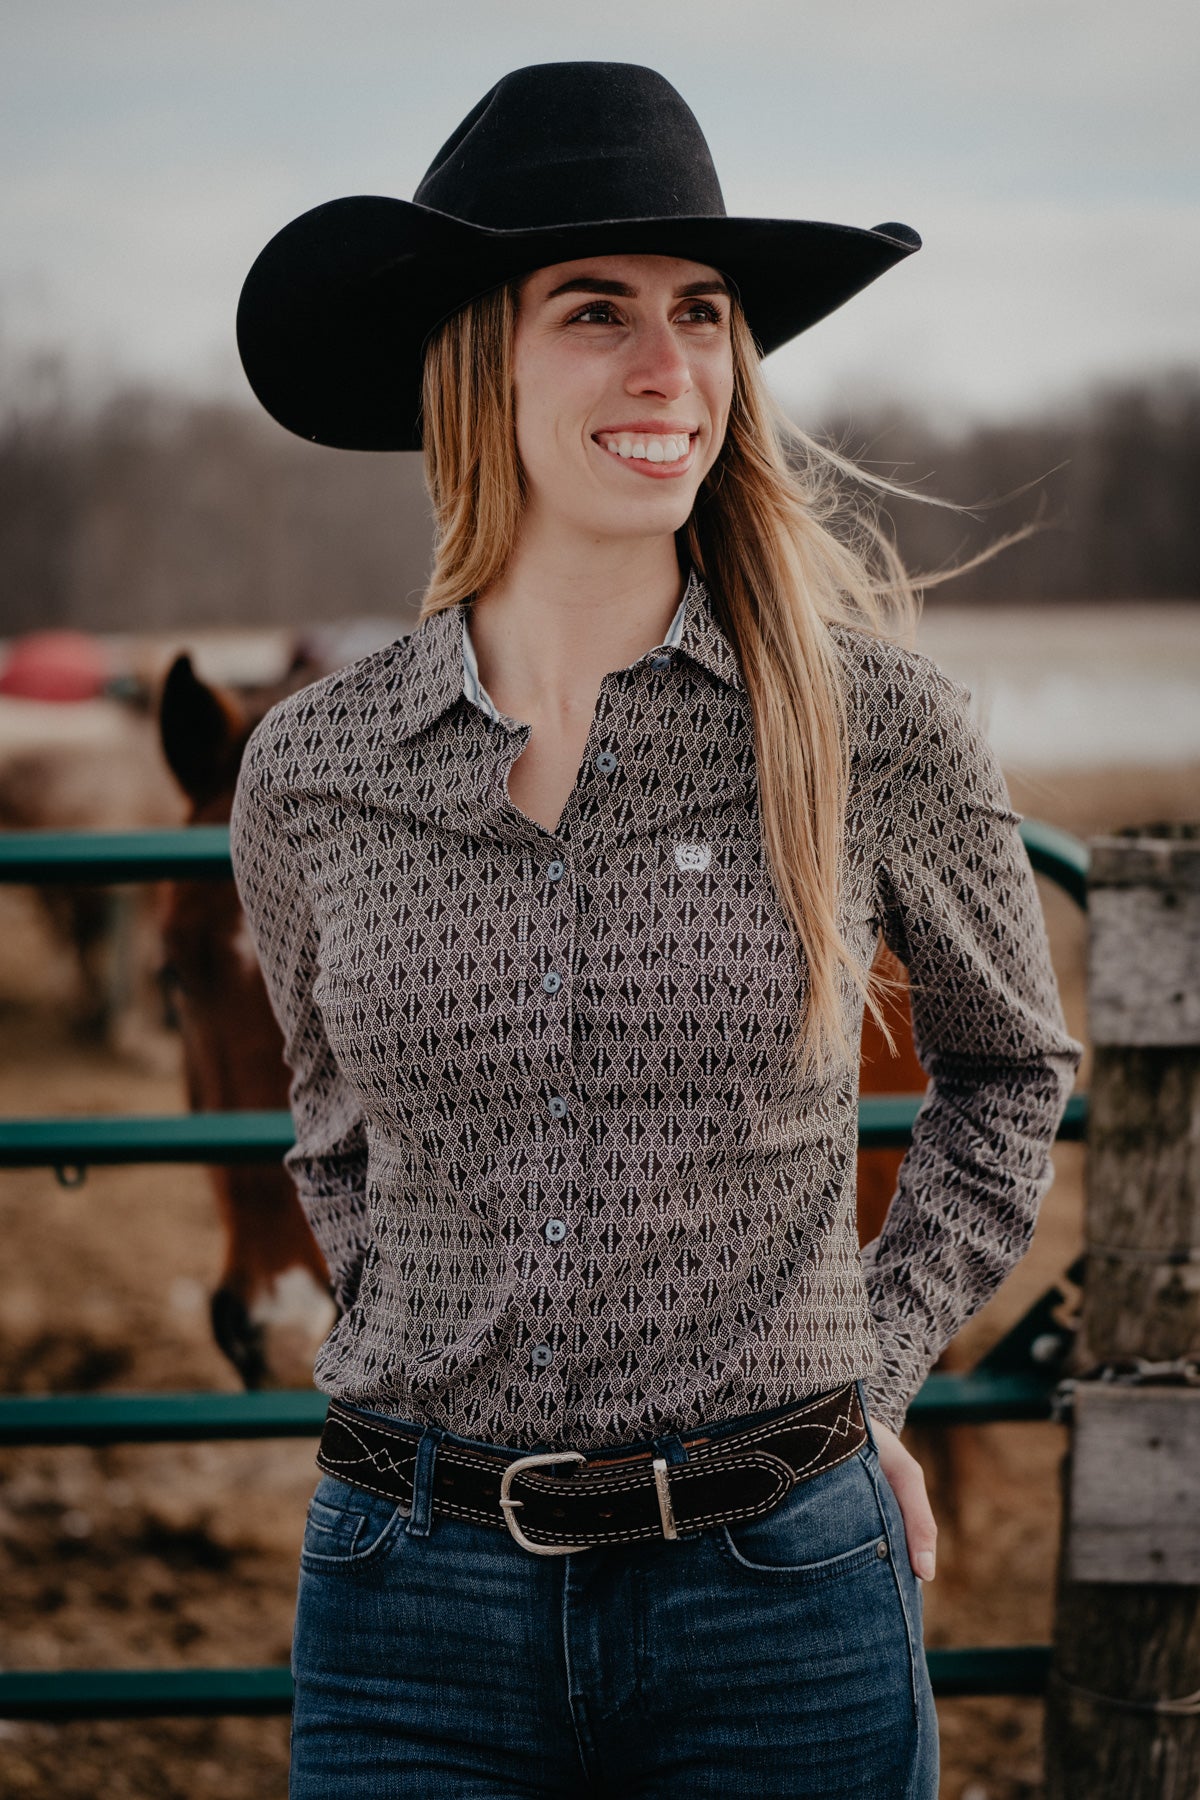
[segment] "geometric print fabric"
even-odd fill
[[[1000,771],[958,688],[924,657],[854,630],[834,630],[850,708],[852,772],[841,902],[845,938],[866,971],[881,935],[909,969],[917,1047],[931,1079],[883,1234],[860,1254],[855,1224],[857,1066],[848,1062],[796,1083],[790,1052],[806,987],[762,846],[750,702],[706,586],[693,576],[669,643],[605,677],[576,784],[553,833],[511,803],[505,782],[530,730],[464,696],[462,608],[431,616],[406,638],[288,697],[257,726],[244,758],[230,829],[236,879],[291,1066],[296,1143],[286,1159],[344,1308],[316,1362],[317,1385],[348,1402],[515,1448],[600,1448],[791,1402],[861,1376],[876,1416],[896,1429],[938,1353],[1025,1251],[1050,1173],[1049,1151],[1081,1053],[1063,1024],[1036,888]],[[858,1042],[862,1002],[846,994],[848,1041]]]

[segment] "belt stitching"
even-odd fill
[[[779,1496],[772,1497],[750,1509],[731,1507],[680,1521],[682,1529],[688,1531],[732,1519],[745,1521],[768,1513],[778,1501]],[[661,1538],[661,1528],[658,1524],[619,1532],[607,1532],[597,1541],[606,1544],[639,1538]],[[573,1538],[574,1534],[562,1531],[544,1530],[540,1527],[530,1527],[538,1533],[538,1541],[563,1542]],[[856,1453],[857,1445],[828,1465],[832,1469]],[[687,1465],[675,1465],[681,1469]]]
[[[723,1439],[715,1439],[709,1436],[680,1440],[689,1448],[695,1445],[710,1446],[715,1456],[724,1442],[754,1443],[782,1435],[802,1424],[807,1414],[827,1405],[837,1394],[818,1397],[781,1419],[742,1428]],[[454,1444],[442,1444],[440,1454],[458,1461],[469,1461],[483,1468],[490,1468],[507,1458],[507,1452],[487,1453]],[[370,1429],[411,1446],[411,1454],[415,1458],[418,1440],[391,1426],[372,1420],[368,1422]],[[847,1430],[853,1422],[849,1408],[855,1385],[851,1382],[844,1391],[847,1395],[847,1410],[826,1427],[831,1435],[844,1425]],[[328,1416],[335,1417],[351,1431],[362,1422],[333,1402]],[[619,1460],[651,1466],[653,1451],[633,1453]],[[612,1466],[612,1460],[593,1459],[589,1465],[593,1468]],[[517,1457],[531,1452],[519,1449]],[[672,1465],[678,1469],[687,1465]]]
[[[757,1457],[752,1453],[758,1446],[747,1446],[738,1454],[716,1460],[696,1461],[674,1465],[667,1471],[673,1489],[710,1474],[743,1468],[760,1469],[765,1466],[763,1458],[769,1458],[769,1462],[787,1470],[789,1483],[817,1462],[824,1449],[823,1444],[810,1459],[795,1469],[782,1458],[773,1456],[767,1450]],[[630,1471],[603,1481],[592,1481],[582,1472],[576,1479],[579,1492],[600,1498],[619,1495],[645,1486],[650,1467],[648,1463],[643,1469]],[[574,1484],[528,1470],[516,1478],[542,1495],[570,1493]]]
[[[827,1403],[829,1395],[808,1404],[805,1408],[786,1417],[730,1436],[743,1437],[755,1442],[779,1436],[803,1422],[804,1413],[812,1411]],[[773,1495],[752,1509],[728,1508],[689,1519],[684,1528],[689,1530],[735,1516],[743,1520],[759,1516],[772,1508],[782,1496]],[[644,1470],[651,1460],[648,1456],[642,1459],[642,1469],[604,1484],[589,1484],[586,1490],[589,1497],[601,1498],[616,1495],[641,1485]],[[483,1523],[496,1524],[495,1514],[455,1500],[440,1500],[440,1510],[455,1510],[459,1515],[476,1519]],[[384,1499],[396,1499],[393,1494],[358,1476],[357,1465],[325,1456],[325,1463],[355,1471],[351,1483]],[[480,1467],[494,1467],[500,1458],[448,1445],[453,1457],[470,1461]],[[696,1476],[715,1467],[714,1457],[673,1466],[679,1478],[686,1479],[688,1469]],[[527,1479],[543,1496],[568,1491],[565,1484],[531,1474]],[[622,1532],[605,1534],[603,1542],[618,1542],[627,1539],[658,1535],[649,1526]],[[762,1469],[762,1461],[733,1457],[722,1462],[723,1470],[743,1468]],[[792,1478],[784,1492],[822,1455],[824,1446],[794,1472],[778,1458],[771,1458],[787,1468]],[[826,1444],[843,1423],[848,1429],[852,1422],[848,1411],[826,1426]],[[330,1412],[355,1437],[353,1416],[331,1406]],[[372,1424],[372,1428],[393,1439],[409,1441],[407,1435],[386,1426]],[[543,1539],[563,1541],[574,1534],[561,1531],[543,1531],[535,1527]],[[825,1467],[832,1468],[849,1459],[860,1448],[861,1440]],[[400,1464],[391,1463],[392,1470],[403,1478],[404,1472]],[[703,1439],[698,1441],[719,1446],[720,1440]]]
[[[598,1498],[616,1496],[645,1486],[651,1465],[648,1461],[603,1481],[591,1480],[584,1474],[575,1478],[579,1486],[528,1470],[518,1478],[523,1484],[543,1496],[560,1495],[574,1491]],[[676,1487],[716,1470],[726,1471],[742,1468],[763,1468],[764,1460],[753,1456],[752,1451],[763,1448],[761,1439],[757,1444],[743,1446],[741,1455],[725,1457],[718,1462],[715,1457],[673,1465]],[[794,1466],[764,1449],[762,1454],[788,1471],[790,1485],[818,1461],[837,1432],[838,1420],[824,1427],[825,1439],[807,1460]],[[359,1466],[343,1457],[333,1458],[326,1454],[324,1461],[349,1470]],[[408,1471],[400,1464],[389,1459],[389,1468],[411,1484]],[[378,1466],[367,1446],[361,1444],[370,1466]],[[381,1491],[360,1480],[357,1484],[375,1492]],[[358,1444],[363,1442],[348,1428]],[[808,1429],[818,1429],[814,1422]],[[846,1455],[853,1454],[857,1444]],[[442,1499],[441,1504],[453,1503]],[[783,1435],[777,1431],[772,1436]]]

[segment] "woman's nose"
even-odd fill
[[[650,326],[636,334],[626,388],[630,394],[655,393],[668,400],[676,399],[689,390],[692,384],[688,358],[668,323],[657,326]]]

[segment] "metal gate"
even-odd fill
[[[0,1446],[92,1445],[311,1436],[320,1434],[327,1400],[313,1389],[258,1393],[87,1394],[0,1398]],[[289,1113],[240,1112],[146,1117],[9,1119],[0,1122],[0,1167],[53,1167],[68,1185],[81,1180],[88,1166],[98,1164],[277,1162],[293,1140]],[[0,1673],[0,1718],[49,1719],[284,1713],[291,1707],[291,1673],[282,1667]],[[232,876],[226,826],[201,826],[174,830],[121,833],[11,833],[0,836],[0,882],[29,885],[77,882],[98,885]],[[931,1376],[909,1409],[909,1417],[944,1424],[1049,1419],[1058,1370],[1043,1348],[1053,1336],[1053,1294],[1042,1297],[971,1374]],[[932,1650],[927,1653],[934,1691],[941,1695],[1038,1694],[1043,1688],[1051,1654],[1048,1645]],[[1086,905],[1088,849],[1066,833],[1035,821],[1024,821],[1020,831],[1033,867],[1067,892],[1080,907]],[[910,1141],[918,1096],[865,1097],[858,1108],[861,1148],[901,1147]],[[1076,1094],[1069,1103],[1058,1138],[1077,1141],[1086,1135],[1087,1096]]]

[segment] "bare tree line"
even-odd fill
[[[0,634],[46,625],[121,630],[313,623],[363,616],[414,617],[428,569],[431,525],[417,456],[348,455],[306,444],[278,429],[249,406],[179,401],[145,390],[121,393],[86,413],[56,393],[11,408],[0,420]]]
[[[413,618],[429,565],[430,527],[419,457],[330,452],[287,436],[249,406],[183,401],[145,390],[123,392],[88,410],[73,403],[64,381],[24,382],[0,404],[0,634],[49,625],[114,630],[323,622],[352,617]],[[1200,598],[1200,371],[1188,370],[1098,390],[1069,408],[1007,424],[980,424],[954,435],[933,431],[902,409],[825,421],[818,435],[867,460],[874,470],[974,510],[974,515],[906,500],[888,502],[888,518],[905,561],[921,572],[956,564],[1007,531],[1040,518],[1036,534],[929,596],[978,601]]]
[[[1032,523],[1038,527],[1029,537],[927,597],[975,601],[1200,599],[1200,368],[1098,388],[1069,407],[1005,424],[979,424],[953,437],[930,431],[909,413],[827,422],[826,433],[875,470],[972,510],[966,514],[910,501],[888,502],[897,545],[909,568],[927,573],[963,562],[1006,533]]]

